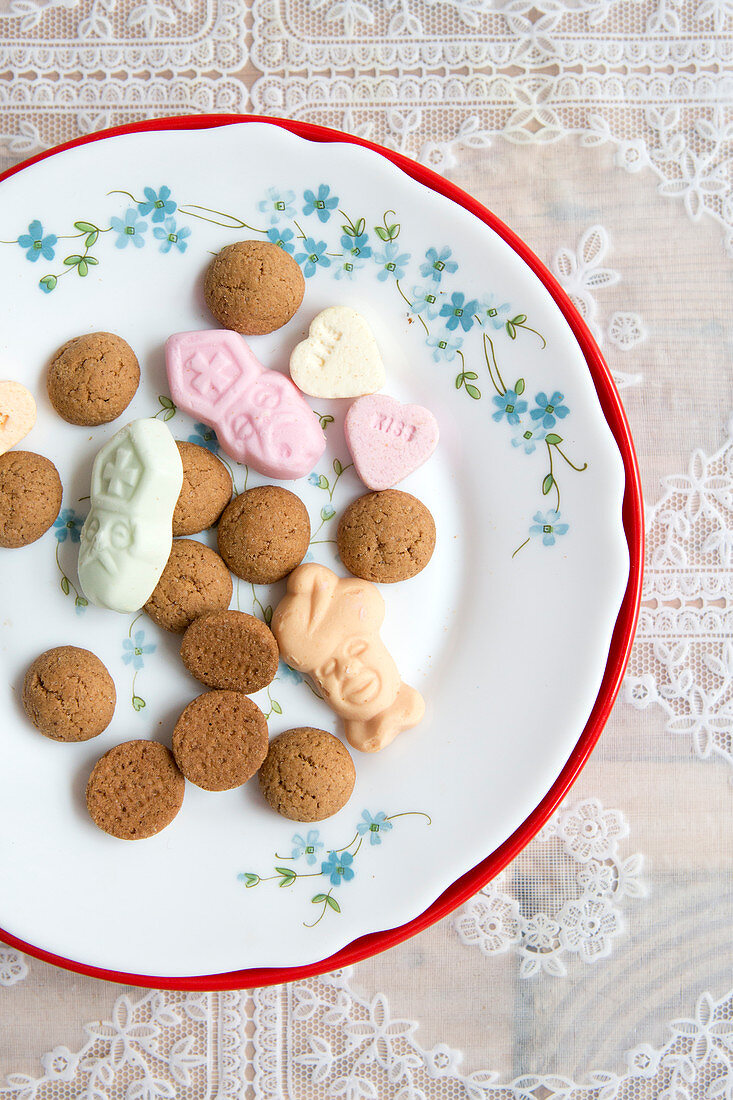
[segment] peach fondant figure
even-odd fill
[[[340,578],[325,566],[309,563],[297,567],[288,578],[287,593],[275,610],[272,625],[283,659],[294,668],[309,675],[335,713],[343,718],[347,740],[354,748],[367,752],[378,751],[387,745],[401,732],[417,725],[424,715],[424,701],[416,690],[402,682],[396,665],[378,634],[386,612],[383,599],[375,584],[355,578]]]

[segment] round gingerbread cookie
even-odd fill
[[[177,442],[183,468],[183,484],[173,516],[173,537],[195,534],[214,526],[232,495],[232,479],[226,467],[218,457],[202,446],[188,442]]]
[[[434,519],[425,505],[412,495],[395,489],[364,494],[349,505],[340,519],[337,532],[337,546],[343,564],[354,576],[374,582],[393,583],[413,577],[422,571],[431,559],[435,545],[436,531]]]
[[[338,812],[349,801],[355,785],[355,768],[352,758],[342,742],[330,733],[317,728],[301,727],[286,731],[270,742],[268,753],[259,773],[260,788],[268,804],[280,814],[295,821],[310,822],[323,820]]]
[[[70,423],[83,426],[96,426],[113,421],[126,409],[136,392],[140,377],[139,363],[130,346],[119,336],[106,332],[96,332],[77,337],[67,342],[55,354],[48,369],[47,386],[50,401],[60,416]]]
[[[63,742],[79,742],[88,740],[101,734],[112,720],[116,703],[115,685],[106,667],[98,657],[88,650],[71,646],[62,646],[47,651],[36,658],[27,671],[22,688],[22,702],[28,716],[36,728],[48,738]]]
[[[209,687],[224,690],[233,690],[248,694],[259,690],[271,683],[277,671],[279,659],[279,648],[272,632],[261,620],[242,612],[231,610],[205,615],[195,620],[185,632],[181,646],[181,657],[184,665],[195,678]]]
[[[160,743],[147,740],[132,740],[116,746],[100,758],[94,766],[87,785],[86,798],[89,813],[96,825],[102,830],[119,839],[132,840],[148,838],[158,833],[173,821],[182,806],[186,781],[176,764],[172,752]]]
[[[62,499],[62,485],[56,468],[50,460],[33,452],[23,451],[8,451],[0,456],[0,547],[17,548],[31,544],[40,538],[51,526],[58,516]]]
[[[279,486],[266,485],[247,490],[232,500],[223,513],[219,522],[217,535],[219,552],[231,571],[244,580],[256,584],[268,584],[284,578],[303,560],[310,544],[310,520],[304,504],[295,494]]]
[[[184,709],[174,728],[172,745],[176,762],[186,779],[207,791],[222,791],[236,788],[248,781],[257,771],[267,755],[268,747],[268,730],[266,720],[261,710],[244,693],[228,690],[214,690],[200,695]]]
[[[298,264],[290,255],[274,243],[251,240],[226,245],[212,260],[206,272],[204,290],[206,303],[219,324],[245,335],[260,335],[276,331],[290,320],[302,302],[305,288],[304,277]]]
[[[206,614],[227,609],[231,600],[233,590],[232,579],[228,569],[217,553],[200,542],[190,539],[173,540],[170,556],[158,583],[144,609],[151,619],[162,628],[177,633],[183,633],[194,620]]]

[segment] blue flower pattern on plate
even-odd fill
[[[332,885],[337,887],[342,881],[349,881],[354,878],[355,873],[351,865],[353,862],[353,857],[347,850],[339,853],[333,851],[329,853],[328,861],[321,862],[321,874],[329,876]]]
[[[366,260],[372,257],[372,249],[368,243],[368,236],[365,232],[354,237],[344,234],[341,238],[341,246],[344,251],[344,256],[342,264],[335,273],[336,279],[346,278],[353,279],[354,272],[364,266]]]
[[[295,192],[291,190],[282,191],[272,186],[267,192],[267,197],[257,204],[257,208],[261,213],[269,214],[270,222],[273,226],[282,218],[292,218],[295,214],[293,203],[295,199]]]
[[[533,518],[535,522],[529,529],[532,537],[541,537],[544,546],[554,546],[557,537],[565,535],[569,528],[568,523],[559,523],[560,513],[555,510],[551,510],[544,513],[538,511]]]
[[[53,524],[54,532],[55,537],[58,543],[63,543],[69,538],[72,543],[79,543],[80,539],[80,533],[84,520],[71,509],[64,509]]]
[[[388,820],[385,811],[379,811],[376,815],[372,815],[369,811],[365,810],[362,813],[363,820],[357,824],[357,831],[359,835],[363,836],[369,833],[371,845],[380,845],[382,841],[381,833],[387,832],[393,828],[392,822]]]
[[[509,388],[502,396],[496,395],[493,399],[494,404],[498,406],[498,411],[493,414],[493,419],[498,422],[505,417],[509,423],[514,425],[519,423],[519,418],[527,409],[528,405],[526,401],[518,396],[515,390]]]
[[[556,390],[549,398],[545,392],[540,392],[535,396],[536,407],[532,409],[530,416],[534,420],[540,420],[544,428],[549,429],[555,426],[557,418],[562,419],[568,415],[570,410],[567,406],[563,405],[564,395]]]
[[[161,253],[168,253],[174,248],[183,254],[188,246],[187,238],[191,235],[191,229],[187,227],[178,228],[175,218],[170,217],[165,220],[164,224],[155,226],[153,230],[154,236],[162,242],[159,249]]]
[[[28,227],[28,233],[18,237],[17,242],[20,247],[26,251],[26,258],[31,262],[37,262],[40,257],[50,261],[54,259],[55,249],[58,239],[55,234],[44,234],[42,223],[38,220],[33,220]]]
[[[331,195],[329,186],[325,184],[320,184],[317,195],[311,190],[305,190],[303,197],[305,201],[303,208],[303,214],[308,216],[314,213],[323,224],[328,221],[334,211],[338,208],[339,200],[338,196]]]
[[[129,665],[131,664],[134,670],[138,671],[144,667],[144,656],[154,653],[157,647],[155,644],[145,644],[145,632],[142,630],[136,631],[132,639],[126,637],[123,641],[123,654],[122,659],[124,664]]]
[[[127,210],[124,219],[114,217],[110,219],[111,227],[118,235],[115,244],[118,249],[126,248],[131,241],[136,248],[142,248],[145,243],[144,235],[148,229],[148,223],[139,217],[138,207],[132,207]]]
[[[425,254],[426,260],[420,267],[420,273],[425,278],[432,278],[437,284],[441,281],[444,274],[451,274],[458,270],[458,263],[451,260],[452,250],[446,246],[439,251],[435,247],[430,247]]]
[[[501,303],[496,295],[490,294],[481,299],[476,311],[482,320],[487,322],[496,330],[503,328],[506,319],[511,311],[511,307],[509,303]]]
[[[511,446],[530,456],[540,445],[546,443],[551,468],[541,483],[543,496],[554,486],[560,505],[560,493],[551,458],[556,453],[571,467],[582,472],[588,464],[576,467],[560,448],[561,438],[548,433],[571,412],[561,391],[538,392],[530,411],[522,377],[513,389],[506,389],[497,364],[504,354],[489,337],[491,329],[515,339],[527,316],[520,311],[514,323],[511,304],[494,292],[471,298],[466,292],[441,288],[445,278],[454,275],[460,268],[449,245],[433,246],[425,250],[423,263],[416,256],[412,270],[419,270],[424,282],[413,286],[408,297],[400,286],[410,267],[412,257],[398,242],[400,223],[388,224],[387,219],[375,231],[383,239],[375,249],[366,230],[367,220],[363,215],[355,220],[339,209],[340,199],[326,182],[302,192],[302,211],[306,217],[314,216],[324,225],[339,211],[349,224],[335,229],[341,250],[313,236],[304,236],[296,220],[295,231],[283,221],[296,216],[296,191],[272,186],[256,205],[269,227],[255,231],[296,259],[308,279],[320,268],[330,269],[335,280],[350,279],[371,260],[380,283],[394,280],[411,314],[420,320],[425,331],[425,343],[434,362],[451,364],[460,356],[461,366],[454,388],[465,391],[475,401],[491,396],[494,422],[505,420],[512,427]],[[143,195],[119,217],[110,217],[111,238],[117,249],[143,248],[150,227],[159,252],[187,252],[192,234],[168,186],[143,188]],[[37,218],[17,240],[30,262],[55,258],[59,237],[44,231],[42,222]],[[478,324],[483,327],[483,351],[496,394],[486,393],[463,338]],[[78,264],[78,273],[83,276],[98,259],[88,254],[104,231],[85,221],[75,225],[86,233],[84,255],[65,258],[64,265]],[[58,542],[79,540],[80,519],[67,509],[57,518],[53,531]],[[217,454],[220,448],[214,431],[200,422],[188,440]],[[542,534],[545,545],[552,545],[569,527],[556,521],[551,524],[535,522],[531,536]],[[40,288],[49,294],[56,286],[60,275],[53,273],[40,279]],[[281,664],[282,677],[297,683],[303,680],[299,673]],[[124,659],[129,664],[142,656],[130,642]],[[545,345],[545,338],[528,326],[524,327]],[[443,331],[427,323],[442,319]],[[309,483],[318,485],[318,475],[310,474]],[[369,838],[377,844],[379,828]],[[489,348],[498,379],[493,376]],[[359,831],[365,836],[366,817]]]
[[[437,362],[443,361],[452,362],[455,358],[463,343],[463,339],[459,337],[455,338],[451,338],[446,335],[441,337],[435,336],[427,337],[426,344],[433,349],[432,358]]]
[[[269,241],[279,247],[288,254],[292,255],[295,250],[295,246],[294,242],[295,236],[294,232],[288,228],[280,228],[274,225],[266,234]]]
[[[303,678],[302,674],[281,660],[278,667],[278,677],[299,684],[303,682]]]
[[[152,213],[152,222],[156,223],[163,222],[166,217],[174,213],[177,209],[177,203],[171,199],[171,189],[166,186],[162,186],[157,193],[152,187],[144,187],[145,201],[138,202],[137,207],[138,212],[145,217]]]
[[[424,312],[428,320],[432,320],[439,315],[439,308],[437,304],[437,298],[431,287],[415,286],[412,291],[410,307],[412,312],[419,315]]]
[[[215,431],[210,427],[197,421],[194,425],[196,434],[189,435],[188,442],[204,447],[216,455],[219,451],[219,443]]]
[[[400,279],[404,277],[410,257],[410,253],[400,253],[398,244],[391,242],[385,246],[383,251],[374,253],[374,259],[381,269],[377,275],[378,281],[385,281],[391,276],[396,279]]]
[[[312,237],[307,237],[301,246],[306,250],[295,255],[295,259],[303,268],[304,277],[308,278],[311,277],[319,266],[327,268],[331,266],[331,260],[326,254],[327,245],[325,241],[316,242]]]
[[[543,441],[546,434],[544,430],[535,425],[528,427],[520,423],[516,432],[511,441],[513,447],[517,448],[522,447],[525,454],[532,454],[536,450],[537,444]]]
[[[475,321],[475,315],[478,308],[478,303],[475,299],[466,301],[464,293],[452,293],[451,302],[443,304],[440,311],[440,316],[448,318],[445,323],[448,330],[453,331],[460,326],[465,332],[469,331]]]
[[[308,864],[313,865],[319,860],[318,852],[326,847],[319,839],[320,834],[318,829],[313,829],[308,831],[305,838],[300,834],[295,834],[292,839],[292,859],[297,860],[304,854]]]

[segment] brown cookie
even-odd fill
[[[91,817],[99,828],[117,838],[128,840],[142,839],[153,836],[172,822],[182,805],[186,781],[176,765],[172,752],[160,743],[147,740],[130,740],[111,749],[97,761],[90,776],[86,791],[87,806]]]
[[[183,633],[194,620],[206,614],[227,609],[231,600],[233,588],[231,575],[221,558],[210,548],[195,540],[181,539],[173,542],[170,556],[158,583],[144,609],[153,621],[162,628],[177,633]]]
[[[288,322],[301,304],[304,295],[305,281],[299,266],[290,255],[274,243],[251,240],[226,245],[210,263],[205,276],[204,294],[207,305],[220,325],[246,335],[266,334],[278,329]]]
[[[269,584],[286,577],[303,559],[310,544],[310,520],[304,504],[295,494],[278,486],[266,485],[247,490],[232,500],[223,513],[219,522],[217,535],[219,552],[231,571],[241,578],[255,584]]]
[[[184,710],[177,721],[173,734],[173,752],[178,766],[188,780],[205,790],[220,791],[233,789],[247,782],[257,771],[267,755],[268,747],[268,731],[266,719],[259,707],[240,691],[208,691],[194,699]]]
[[[337,533],[337,545],[343,565],[355,576],[374,582],[392,583],[410,578],[421,572],[429,562],[434,550],[436,535],[435,523],[431,513],[422,502],[410,494],[394,489],[365,494],[351,503],[340,518]]]
[[[232,479],[226,467],[219,458],[204,447],[188,442],[177,442],[183,468],[183,484],[173,516],[173,537],[195,534],[214,526],[232,495]]]
[[[260,769],[259,780],[262,793],[272,808],[284,816],[295,821],[310,822],[323,820],[338,812],[349,801],[355,785],[355,768],[352,758],[342,742],[328,732],[316,728],[302,727],[286,731],[271,742],[267,756]]]
[[[275,677],[279,660],[279,649],[274,636],[265,623],[251,615],[232,610],[218,612],[196,619],[185,632],[181,646],[181,657],[185,666],[194,677],[211,688],[239,691],[248,694],[266,687]]]
[[[33,452],[23,451],[8,451],[0,456],[0,547],[16,548],[31,544],[41,537],[53,524],[59,513],[62,497],[62,487],[58,472],[50,460]]]
[[[22,692],[23,705],[30,720],[42,734],[54,740],[64,742],[79,742],[88,740],[101,734],[112,720],[116,703],[116,693],[114,683],[106,667],[97,656],[90,651],[72,646],[61,646],[45,652],[32,663],[25,676]]]
[[[48,370],[47,387],[50,400],[55,409],[64,420],[76,425],[95,426],[113,421],[126,409],[136,392],[140,377],[139,363],[130,346],[120,337],[107,332],[96,332],[77,337],[67,342],[55,353]]]

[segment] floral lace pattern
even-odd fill
[[[0,946],[0,986],[9,987],[22,981],[28,976],[28,967],[24,956],[19,952],[9,947]]]
[[[585,963],[594,963],[612,953],[613,941],[625,928],[619,903],[623,897],[640,898],[647,890],[640,877],[644,858],[638,854],[621,858],[618,842],[628,836],[628,825],[619,810],[606,810],[597,799],[587,799],[559,812],[503,875],[491,882],[470,901],[452,924],[462,943],[479,947],[483,954],[492,956],[512,951],[520,958],[520,977],[529,978],[542,973],[558,976],[565,975],[568,955],[575,954]],[[508,879],[523,884],[538,875],[538,867],[543,879],[556,884],[554,904],[539,911],[531,904],[532,891],[508,886]]]
[[[725,68],[733,53],[728,8],[724,0],[640,0],[632,10],[615,0],[508,0],[492,6],[480,0],[405,0],[345,2],[338,0],[254,0],[253,61],[264,75],[253,84],[252,97],[256,110],[325,122],[383,142],[440,170],[450,168],[464,149],[489,148],[498,136],[514,143],[549,143],[574,135],[584,146],[613,145],[616,165],[634,173],[646,167],[656,174],[660,193],[681,203],[693,221],[705,214],[724,226],[727,248],[733,250],[733,211],[727,198],[732,173],[726,150],[733,124],[730,103],[730,77]]]
[[[727,1097],[733,1086],[730,1052],[733,1041],[733,990],[719,1000],[704,992],[688,1017],[671,1021],[667,1042],[658,1049],[645,1042],[626,1052],[626,1072],[592,1071],[582,1083],[557,1075],[526,1074],[504,1084],[494,1070],[461,1073],[461,1054],[441,1041],[428,1050],[418,1043],[416,1022],[392,1015],[385,995],[363,996],[351,989],[349,970],[288,985],[249,992],[194,994],[152,992],[134,998],[126,993],[117,998],[109,1018],[85,1025],[86,1043],[76,1053],[61,1045],[42,1055],[40,1076],[11,1072],[0,1090],[2,1100],[51,1100],[66,1095],[109,1100],[147,1100],[216,1094],[222,1100],[252,1096],[260,1100],[282,1100],[287,1096],[325,1096],[355,1100],[373,1100],[388,1096],[398,1100],[449,1100],[459,1094],[473,1100],[535,1100],[539,1097],[580,1100],[687,1100],[691,1097]],[[242,1055],[242,1036],[248,1034],[253,1056]]]
[[[599,305],[596,299],[597,291],[619,284],[622,275],[614,269],[603,265],[611,247],[610,235],[603,226],[597,224],[588,228],[582,235],[575,249],[565,246],[558,249],[551,262],[551,269],[590,329],[598,343],[602,346],[604,339],[604,328],[599,315]],[[610,343],[624,351],[630,351],[647,335],[641,319],[637,313],[616,311],[607,323],[606,334]],[[619,389],[640,384],[643,376],[611,368],[614,380]]]
[[[733,250],[733,210],[727,197],[732,171],[726,151],[733,125],[728,64],[733,54],[728,0],[639,0],[633,11],[616,0],[433,0],[252,0],[251,48],[247,40],[247,6],[228,0],[11,0],[0,11],[0,68],[14,77],[0,92],[0,146],[11,159],[20,159],[71,137],[146,116],[194,112],[255,110],[325,123],[380,140],[441,170],[451,167],[462,150],[488,148],[499,135],[513,143],[548,143],[573,135],[585,146],[612,144],[617,165],[635,173],[646,167],[657,175],[659,192],[681,203],[693,221],[705,214],[724,226],[727,248]],[[101,77],[80,81],[64,78],[81,70]],[[251,86],[246,67],[250,57],[258,73]]]
[[[148,116],[213,111],[242,111],[248,103],[247,87],[232,76],[247,64],[246,23],[247,7],[233,0],[97,0],[10,0],[0,8],[0,70],[12,74],[13,80],[0,90],[0,150],[13,162],[73,137]],[[91,75],[81,82],[72,77],[81,71]]]
[[[625,699],[640,710],[655,702],[666,711],[668,732],[690,738],[695,754],[703,759],[718,755],[733,765],[733,651],[730,602],[733,595],[733,420],[729,421],[727,441],[711,457],[697,449],[691,457],[687,473],[664,478],[664,496],[648,511],[645,572],[640,621],[625,682]]]

